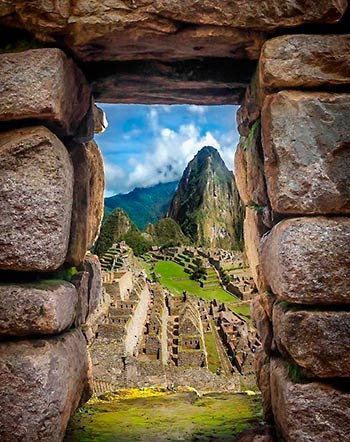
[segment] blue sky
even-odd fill
[[[218,149],[228,168],[233,170],[233,156],[238,140],[238,135],[236,127],[236,116],[237,106],[225,106],[163,105],[153,106],[142,105],[102,104],[97,104],[105,111],[109,125],[104,133],[96,136],[96,140],[101,149],[104,158],[106,177],[106,196],[122,193],[126,193],[137,187],[147,187],[162,182],[167,182],[180,179],[183,171],[187,164],[203,146],[210,145]]]

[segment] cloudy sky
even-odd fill
[[[162,182],[167,182],[179,179],[186,165],[203,146],[210,145],[218,149],[228,168],[233,170],[233,155],[238,139],[238,135],[235,122],[237,106],[195,106],[191,105],[171,106],[121,105],[97,104],[105,111],[109,125],[104,133],[96,136],[96,140],[100,147],[104,157],[106,177],[106,196],[122,193],[126,193],[137,187],[146,187]]]

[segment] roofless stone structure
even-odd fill
[[[102,159],[92,135],[103,130],[92,100],[121,103],[153,103],[242,104],[237,117],[241,138],[236,154],[236,177],[242,199],[248,207],[245,223],[246,251],[260,295],[253,302],[253,316],[265,347],[256,357],[257,379],[264,396],[265,417],[275,424],[286,442],[348,441],[350,432],[349,349],[350,262],[349,220],[350,144],[350,20],[347,0],[210,0],[100,1],[73,0],[0,0],[1,51],[0,58],[0,405],[0,437],[1,441],[61,442],[69,418],[74,409],[88,398],[91,390],[90,360],[87,344],[92,342],[96,323],[104,316],[109,302],[102,289],[101,270],[97,257],[86,253],[94,242],[102,215],[104,185]]]

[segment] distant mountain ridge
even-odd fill
[[[142,230],[150,223],[154,224],[165,216],[176,190],[179,181],[173,181],[168,183],[162,183],[146,188],[136,188],[127,194],[119,194],[111,197],[105,198],[105,218],[117,208],[122,208],[139,229]]]
[[[218,151],[210,146],[204,146],[189,163],[184,172],[172,201],[167,215],[175,220],[180,226],[185,235],[189,237],[194,243],[208,247],[232,248],[241,249],[243,244],[243,230],[244,208],[239,196],[233,173],[228,170]]]

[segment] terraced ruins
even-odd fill
[[[239,254],[220,250],[215,253],[193,248],[171,248],[162,250],[156,247],[139,260],[134,257],[132,251],[124,242],[113,245],[101,260],[104,287],[111,300],[111,305],[105,322],[98,327],[97,338],[91,348],[95,381],[99,393],[122,387],[166,386],[177,385],[189,386],[206,391],[240,391],[241,386],[254,388],[253,355],[260,345],[255,332],[250,325],[248,298],[254,293],[254,284]],[[244,276],[231,276],[237,279],[237,286],[231,280],[229,284],[242,299],[223,288],[220,283],[223,272],[221,263],[238,269],[239,274],[245,272]],[[198,282],[189,277],[199,264],[207,271]],[[167,284],[167,266],[177,266],[181,272],[175,272],[170,268],[172,284]],[[157,272],[163,270],[163,275]]]

